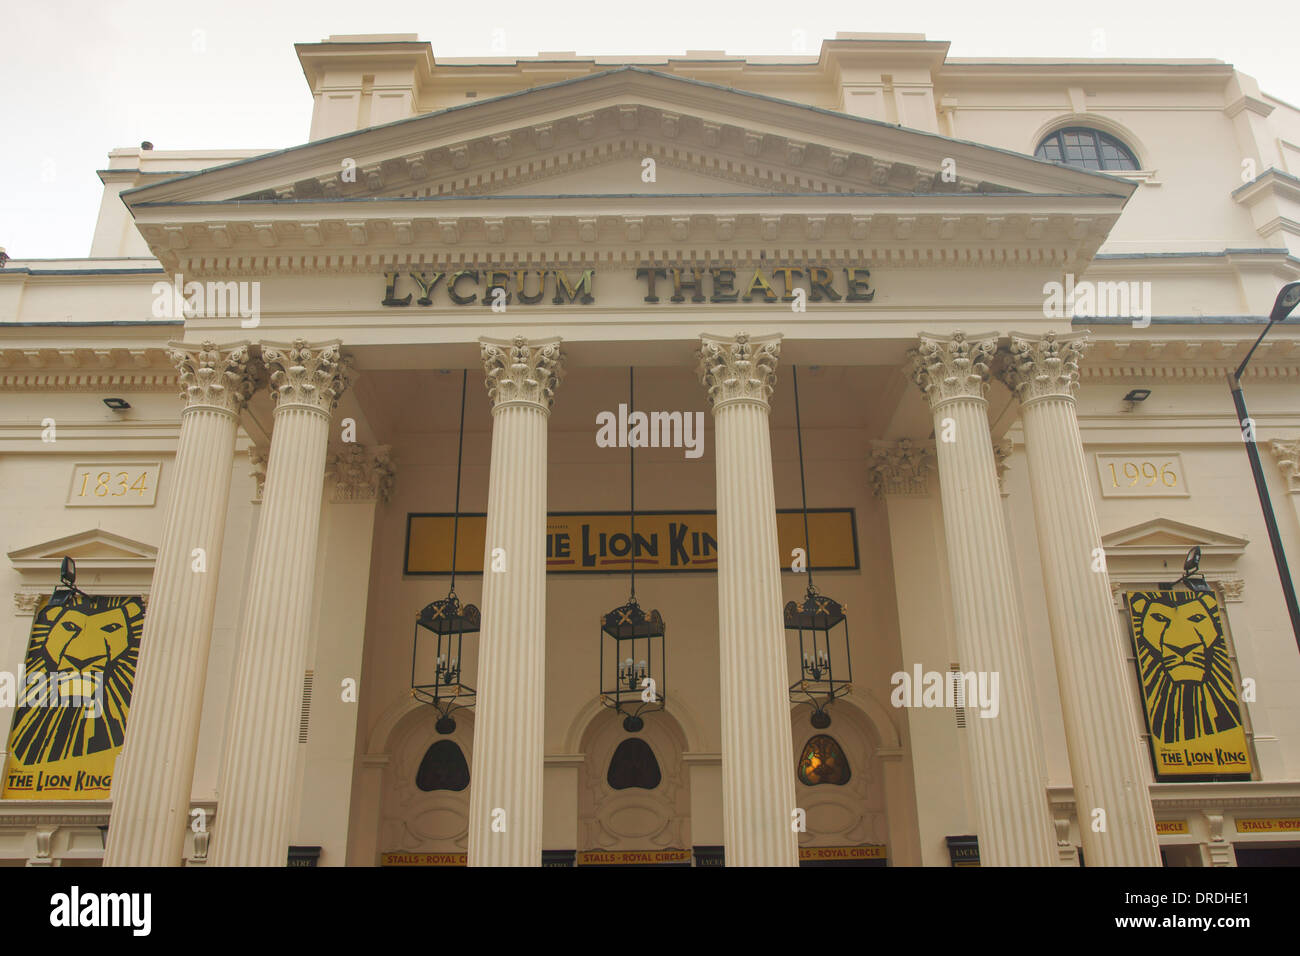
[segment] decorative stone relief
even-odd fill
[[[205,341],[196,347],[173,342],[166,353],[178,371],[178,380],[181,387],[180,396],[186,409],[197,407],[214,408],[236,416],[241,411],[254,390],[255,378],[250,365],[249,347],[244,343],[219,347],[211,341]]]
[[[617,790],[611,785],[607,774],[617,745],[630,738],[613,711],[599,714],[584,735],[583,749],[586,756],[579,774],[578,817],[578,850],[618,851],[685,848],[691,847],[689,776],[682,758],[684,743],[677,728],[661,715],[650,715],[637,735],[653,752],[661,777],[659,785],[649,790],[636,785]]]
[[[263,498],[267,464],[270,454],[256,448],[250,448],[248,453],[250,468],[250,475],[255,479],[255,492],[252,501],[260,502]]]
[[[958,331],[947,337],[920,334],[918,347],[908,352],[912,362],[911,376],[929,400],[932,410],[945,402],[960,398],[983,399],[988,389],[989,363],[996,349],[998,337],[995,332],[968,339],[963,332]]]
[[[336,503],[361,503],[378,500],[385,502],[390,500],[395,480],[395,473],[391,460],[389,446],[366,447],[356,443],[347,445],[346,450],[331,457],[330,466],[335,483],[332,501]]]
[[[732,337],[702,335],[700,339],[698,373],[707,392],[707,400],[715,412],[726,403],[740,401],[767,405],[776,382],[776,368],[780,353],[781,335],[772,335],[752,338],[745,332]]]
[[[993,442],[993,451],[999,488],[1004,497],[1009,494],[1005,484],[1006,473],[1009,469],[1009,459],[1014,452],[1014,440],[1008,437],[1001,440]]]
[[[534,404],[549,414],[553,406],[554,394],[564,374],[564,358],[559,338],[554,338],[533,343],[521,335],[508,342],[497,340],[481,339],[481,356],[484,367],[486,388],[495,409],[512,404]]]
[[[868,467],[873,493],[878,497],[890,495],[928,495],[928,473],[933,466],[934,456],[933,450],[922,443],[905,438],[896,442],[874,441]]]
[[[1275,439],[1269,442],[1269,448],[1286,480],[1288,491],[1293,494],[1300,494],[1300,439],[1289,440]]]
[[[42,596],[40,593],[19,591],[14,593],[15,613],[19,615],[34,615]]]
[[[302,339],[298,339],[289,345],[262,343],[262,358],[270,374],[270,390],[277,407],[300,406],[317,410],[328,416],[337,406],[338,400],[354,378],[351,359],[341,354],[341,343],[337,341],[313,345]]]
[[[1045,397],[1073,397],[1079,378],[1079,361],[1088,345],[1087,333],[1072,333],[1061,335],[1049,332],[1040,337],[1012,333],[999,376],[1011,391],[1017,395],[1022,403]]]

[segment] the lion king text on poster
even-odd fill
[[[1213,777],[1221,779],[1250,779],[1252,768],[1239,699],[1232,671],[1217,598],[1212,594],[1198,594],[1188,591],[1126,592],[1131,637],[1133,642],[1156,780]]]
[[[96,799],[109,797],[115,760],[123,745],[144,619],[144,603],[139,596],[92,596],[74,593],[52,600],[36,612],[8,740],[8,755],[4,770],[3,797],[7,799]]]

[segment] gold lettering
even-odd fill
[[[869,283],[869,270],[862,268],[849,268],[844,269],[848,287],[847,301],[872,301],[874,297],[874,290]],[[860,279],[858,273],[862,274]]]
[[[793,301],[795,297],[794,294],[794,278],[803,275],[803,270],[798,268],[784,266],[772,268],[773,275],[782,275],[784,283],[784,294],[781,299],[784,301]]]
[[[428,277],[428,273],[421,272],[417,273],[409,273],[410,277],[414,280],[421,293],[416,303],[421,306],[428,306],[432,304],[431,293],[445,273],[439,272],[432,273],[432,278]]]
[[[470,304],[478,298],[477,293],[466,296],[457,292],[457,285],[462,278],[469,277],[477,284],[479,279],[479,270],[461,270],[452,274],[448,286],[448,293],[454,304],[461,305]]]
[[[683,282],[681,275],[683,270],[676,268],[671,269],[673,276],[674,292],[669,301],[678,302],[686,301],[682,289],[692,289],[692,302],[704,302],[706,299],[702,291],[702,270],[698,268],[691,269],[695,280]]]
[[[734,288],[735,269],[710,268],[713,281],[713,294],[710,299],[711,302],[721,302],[738,301],[739,292]]]
[[[592,291],[594,268],[583,271],[576,287],[571,284],[565,273],[561,270],[552,270],[556,280],[556,293],[552,300],[553,304],[560,305],[565,303],[564,297],[567,293],[568,302],[572,304],[575,300],[587,305],[595,300]]]
[[[746,301],[751,301],[755,292],[761,292],[765,301],[770,302],[776,301],[778,295],[763,275],[761,269],[756,268],[753,276],[745,292],[744,297]]]
[[[519,302],[523,304],[535,304],[541,301],[544,295],[546,270],[532,270],[538,277],[538,284],[536,293],[526,293],[526,279],[527,271],[521,269],[516,272],[516,289]]]
[[[404,298],[400,299],[396,298],[396,285],[398,278],[398,274],[396,271],[385,273],[386,284],[385,295],[380,305],[392,307],[409,306],[412,296],[409,292]]]

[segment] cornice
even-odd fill
[[[140,232],[157,245],[167,269],[194,276],[285,272],[374,271],[416,264],[483,262],[529,266],[540,261],[608,263],[785,257],[792,248],[802,248],[807,257],[900,266],[1067,267],[1090,260],[1119,215],[1105,197],[916,196],[632,196],[580,197],[458,197],[446,200],[383,200],[373,203],[305,203],[273,204],[258,212],[226,205],[140,210]]]
[[[37,390],[90,391],[109,389],[120,391],[149,392],[174,391],[177,386],[177,373],[167,358],[165,347],[127,348],[43,348],[0,348],[0,391],[33,391]]]
[[[1269,808],[1288,808],[1300,806],[1300,781],[1241,781],[1243,782],[1148,783],[1148,790],[1154,810],[1249,810]],[[1073,788],[1068,786],[1052,786],[1048,788],[1049,802],[1054,809],[1064,812],[1074,812],[1077,808]]]

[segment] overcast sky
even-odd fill
[[[0,126],[5,141],[0,178],[0,243],[14,259],[86,256],[103,189],[94,170],[106,167],[108,150],[149,140],[159,149],[286,147],[306,141],[313,103],[291,44],[318,41],[331,34],[414,33],[431,42],[435,56],[533,55],[542,50],[571,50],[590,55],[681,53],[688,49],[720,49],[739,55],[787,54],[800,31],[811,54],[838,31],[923,33],[931,40],[950,41],[952,57],[1025,57],[1218,58],[1257,78],[1263,91],[1300,105],[1300,2],[1280,0],[1235,4],[1219,0],[1090,0],[1088,4],[1045,3],[1040,0],[941,0],[896,4],[815,0],[811,3],[752,0],[739,4],[675,0],[611,0],[547,3],[525,0],[459,3],[401,0],[372,4],[355,0],[225,0],[193,5],[182,0],[23,0],[6,6],[0,40]],[[503,31],[504,51],[491,48],[497,30]]]

